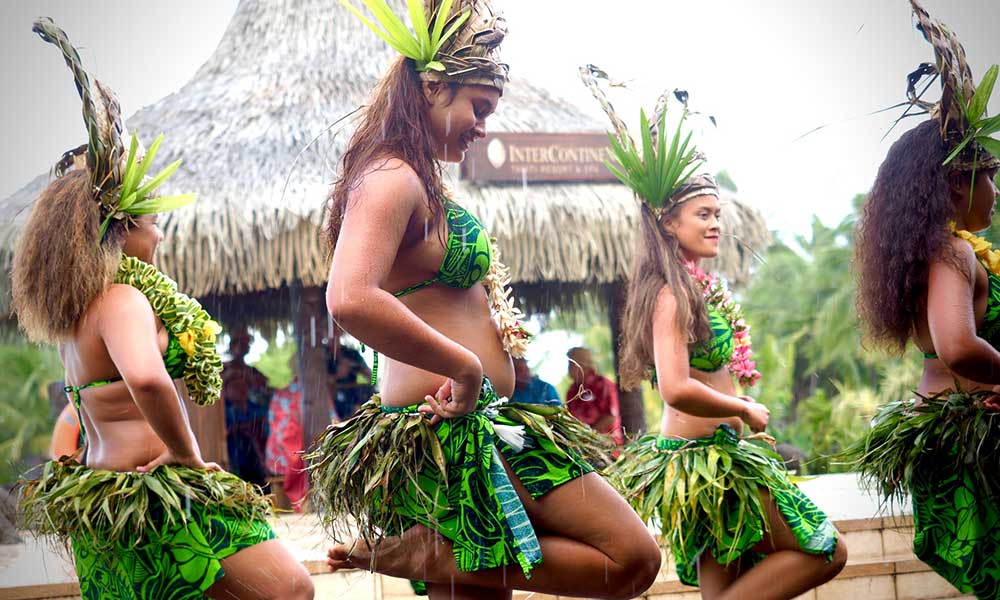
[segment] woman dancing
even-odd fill
[[[651,374],[665,407],[659,434],[645,436],[628,446],[609,472],[611,480],[644,520],[660,525],[662,543],[672,551],[682,583],[699,586],[705,599],[790,599],[833,578],[844,566],[848,552],[828,518],[788,479],[780,457],[770,450],[741,437],[744,424],[763,433],[769,418],[767,407],[738,392],[734,377],[743,385],[751,385],[760,377],[751,359],[749,329],[739,308],[716,276],[704,272],[697,264],[718,254],[721,231],[719,193],[714,181],[709,175],[691,175],[701,163],[701,155],[681,135],[681,124],[671,139],[666,129],[667,92],[661,96],[651,122],[641,115],[642,153],[637,148],[589,69],[581,69],[581,74],[610,117],[617,133],[613,137],[614,171],[640,198],[640,229],[626,296],[620,374],[624,386],[634,387]]]
[[[971,233],[990,227],[999,191],[994,182],[1000,162],[997,158],[1000,142],[990,139],[983,116],[992,81],[976,90],[961,44],[943,24],[933,20],[917,2],[911,2],[922,32],[934,48],[937,64],[911,74],[910,101],[934,115],[903,135],[890,149],[879,170],[857,229],[858,309],[871,341],[901,354],[911,341],[925,356],[916,400],[903,399],[881,406],[867,435],[846,453],[856,464],[863,480],[889,502],[912,496],[915,554],[962,592],[990,599],[1000,598],[1000,512],[997,508],[1000,492],[994,473],[1000,460],[1000,432],[995,391],[1000,379],[1000,253],[987,241]],[[939,74],[943,89],[940,103],[920,102],[913,90],[921,74]],[[984,80],[996,78],[996,65]]]
[[[359,567],[420,581],[414,587],[436,598],[510,598],[512,589],[604,598],[632,598],[650,586],[658,571],[661,553],[639,518],[583,458],[602,453],[601,439],[559,407],[507,403],[515,385],[511,357],[521,355],[527,340],[511,302],[507,271],[481,222],[456,202],[442,182],[441,163],[461,161],[468,146],[485,135],[485,122],[498,106],[509,69],[497,59],[506,24],[483,0],[410,3],[416,35],[406,31],[385,4],[377,15],[401,55],[382,80],[343,158],[343,171],[331,194],[327,237],[334,251],[326,299],[332,316],[347,331],[385,356],[372,375],[384,375],[382,391],[349,420],[331,426],[318,440],[309,459],[317,502],[335,525],[347,515],[359,525],[360,537],[329,552],[331,568]]]
[[[119,105],[111,90],[89,77],[64,32],[45,17],[35,22],[33,31],[62,50],[81,97],[89,141],[74,153],[86,153],[86,167],[61,174],[41,193],[18,242],[13,269],[13,302],[20,324],[31,339],[58,344],[66,372],[67,393],[78,415],[86,451],[86,465],[68,457],[45,464],[39,477],[22,482],[21,523],[39,535],[49,535],[72,545],[82,598],[144,600],[214,598],[312,599],[314,589],[306,571],[276,539],[269,525],[270,505],[259,489],[203,461],[179,394],[187,392],[196,404],[209,404],[219,399],[221,362],[214,345],[218,327],[196,301],[177,291],[177,285],[151,264],[162,236],[156,214],[193,201],[193,195],[157,198],[153,191],[177,166],[177,162],[152,179],[144,177],[162,137],[144,154],[134,135],[129,147]]]

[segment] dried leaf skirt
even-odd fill
[[[608,473],[612,485],[617,488],[645,522],[660,525],[662,542],[673,554],[681,583],[698,586],[697,560],[707,550],[723,566],[745,557],[755,562],[762,557],[751,550],[770,530],[760,490],[767,489],[804,551],[831,559],[836,548],[837,532],[824,513],[790,481],[779,456],[771,450],[739,438],[729,425],[720,425],[714,435],[690,440],[651,435],[631,443]]]
[[[220,561],[243,549],[276,537],[267,521],[271,502],[255,487],[228,473],[200,471],[183,467],[161,466],[148,473],[97,470],[75,463],[61,464],[54,461],[44,465],[40,478],[23,482],[20,503],[20,525],[41,536],[52,536],[72,546],[82,598],[86,600],[183,600],[204,598],[204,591],[225,575]]]
[[[1000,413],[983,409],[982,401],[991,395],[988,391],[969,394],[950,390],[929,398],[892,402],[879,407],[868,434],[843,453],[855,464],[863,483],[878,493],[884,502],[898,502],[908,493],[912,499],[915,554],[960,591],[984,599],[1000,599],[1000,481],[996,478],[1000,465]]]
[[[476,410],[466,416],[443,420],[433,427],[414,405],[403,409],[382,406],[376,395],[349,420],[331,425],[318,439],[306,460],[312,479],[314,502],[334,538],[341,541],[352,534],[347,525],[352,520],[361,536],[376,547],[383,537],[397,535],[419,523],[438,532],[453,542],[455,560],[460,571],[472,571],[510,565],[519,566],[527,577],[542,558],[535,532],[501,461],[501,455],[534,499],[595,469],[582,457],[604,458],[607,442],[560,407],[507,403],[499,399],[485,377]],[[424,586],[414,584],[419,593]]]

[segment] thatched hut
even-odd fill
[[[199,194],[199,203],[166,215],[159,264],[185,290],[202,299],[224,321],[256,322],[294,319],[305,349],[328,327],[321,292],[329,268],[317,232],[322,220],[322,206],[351,126],[329,124],[361,105],[394,54],[338,3],[327,0],[243,0],[214,54],[179,91],[135,113],[127,124],[147,140],[164,131],[167,139],[157,158],[162,164],[182,157],[185,163],[164,187],[164,192],[193,191]],[[612,299],[628,263],[638,212],[629,190],[615,183],[555,183],[520,185],[479,185],[456,179],[456,193],[498,239],[519,290],[530,307],[545,308],[573,301],[585,289],[596,299]],[[506,88],[499,110],[490,120],[490,129],[513,132],[603,132],[604,124],[584,115],[577,107],[516,76]],[[42,174],[0,206],[0,312],[8,315],[11,248],[29,207],[49,178]],[[767,239],[767,231],[758,213],[733,200],[730,227],[758,243]],[[750,253],[730,239],[724,246],[719,268],[738,284],[749,274]],[[326,396],[320,381],[307,382],[308,430],[316,431],[327,418],[317,399]],[[322,354],[306,351],[301,373],[321,370]],[[403,0],[391,0],[402,11]]]

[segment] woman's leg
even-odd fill
[[[374,568],[379,572],[399,577],[445,583],[453,580],[458,584],[494,588],[510,588],[556,594],[606,598],[634,598],[651,586],[659,570],[661,555],[656,542],[631,508],[598,474],[590,473],[559,486],[537,500],[533,500],[518,479],[512,475],[511,479],[539,536],[543,559],[527,579],[517,566],[470,572],[458,571],[450,541],[423,527],[415,527],[396,539],[387,541],[376,553]],[[333,569],[347,567],[368,568],[371,564],[367,548],[362,541],[350,552],[352,545],[340,545],[331,550],[329,563]]]
[[[314,597],[313,583],[305,569],[279,540],[272,539],[244,549],[221,561],[225,576],[205,591],[209,597],[220,600],[310,600]]]
[[[712,555],[710,551],[704,551],[698,559],[698,579],[699,587],[703,600],[716,600],[741,574],[741,561],[736,561],[725,566],[720,565]]]
[[[749,598],[760,600],[785,600],[793,598],[834,578],[843,568],[847,559],[847,548],[841,535],[839,537],[833,558],[828,562],[825,556],[809,554],[802,551],[796,538],[768,492],[761,490],[772,535],[767,535],[754,547],[754,551],[768,555],[765,559],[741,575],[719,595],[714,597],[718,600],[735,600]]]

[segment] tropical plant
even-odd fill
[[[53,348],[19,343],[0,345],[0,364],[4,364],[4,377],[0,379],[0,455],[0,485],[10,485],[29,468],[43,461],[47,455],[55,418],[48,394],[48,385],[62,379],[63,372],[58,355]]]

